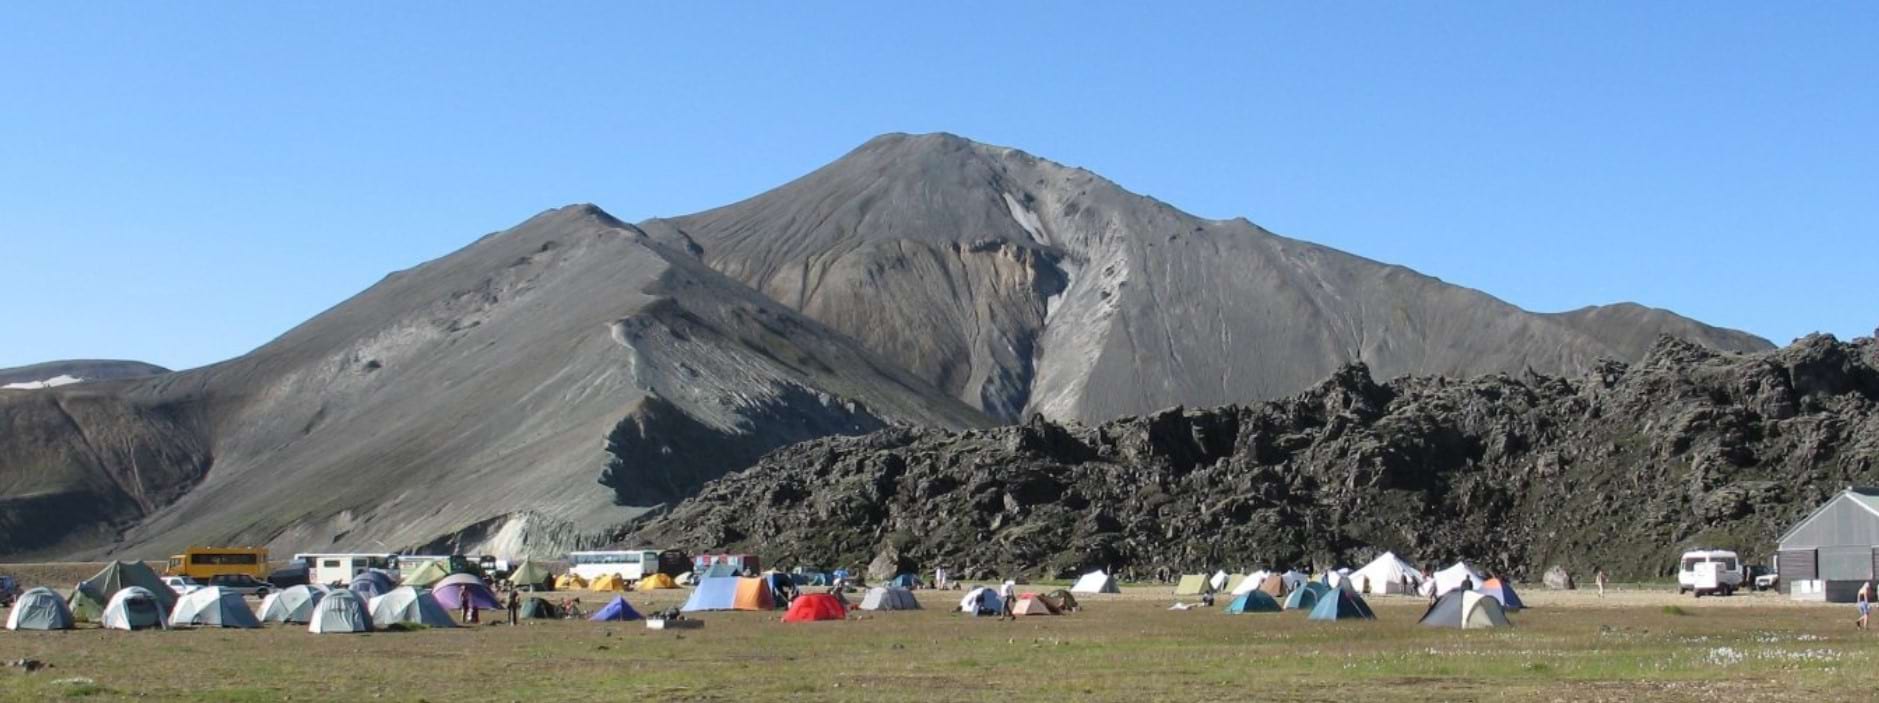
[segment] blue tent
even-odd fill
[[[789,575],[796,586],[830,586],[831,578],[827,573],[819,571],[804,571],[798,570]]]
[[[1499,602],[1505,611],[1514,611],[1524,608],[1524,604],[1512,587],[1511,583],[1503,579],[1495,578],[1488,580],[1479,591],[1484,595],[1493,598]]]
[[[718,562],[710,566],[703,572],[698,575],[700,579],[709,578],[736,577],[739,573],[738,568],[727,562]]]
[[[885,585],[889,587],[908,589],[918,588],[920,584],[919,578],[916,574],[910,573],[904,573],[891,578]]]
[[[681,608],[681,612],[690,612],[734,609],[740,579],[735,577],[716,577],[701,579],[692,594]]]
[[[1355,593],[1345,588],[1337,588],[1320,597],[1308,616],[1308,620],[1375,619],[1374,614],[1363,599]]]
[[[394,588],[391,578],[384,572],[376,570],[367,570],[360,573],[353,578],[349,588],[363,599],[368,601],[372,598],[388,593]]]
[[[638,620],[642,617],[623,596],[615,596],[612,600],[589,618],[590,621],[629,621]]]
[[[1266,593],[1255,589],[1237,597],[1227,607],[1226,612],[1230,614],[1269,612],[1277,612],[1281,610],[1279,602]]]
[[[1293,591],[1286,597],[1283,606],[1287,610],[1309,610],[1316,606],[1321,596],[1331,591],[1330,587],[1315,581],[1307,583]]]

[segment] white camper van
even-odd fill
[[[1744,568],[1737,554],[1733,551],[1704,549],[1685,552],[1681,559],[1678,575],[1679,593],[1689,592],[1698,597],[1705,595],[1730,595],[1743,584]]]

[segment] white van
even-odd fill
[[[1706,595],[1729,595],[1742,585],[1744,578],[1744,568],[1737,554],[1726,550],[1693,550],[1682,554],[1678,575],[1679,593],[1689,592],[1699,597]]]
[[[350,553],[301,553],[294,555],[294,559],[307,565],[308,583],[346,587],[354,576],[369,569],[385,570],[395,580],[399,577],[397,565],[398,557],[394,554]]]

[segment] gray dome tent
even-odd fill
[[[5,627],[10,630],[58,630],[73,629],[74,619],[64,600],[55,592],[48,588],[38,587],[29,590],[19,596],[8,615]]]

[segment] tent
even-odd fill
[[[241,593],[218,586],[206,586],[181,597],[169,615],[168,622],[170,626],[197,626],[253,629],[261,627],[261,623],[250,609]]]
[[[315,607],[312,616],[309,620],[308,631],[314,633],[356,633],[371,632],[372,624],[366,603],[356,592],[349,589],[336,589],[321,599]]]
[[[1057,615],[1061,615],[1061,611],[1052,603],[1048,599],[1042,598],[1034,594],[1024,594],[1012,608],[1013,616]]]
[[[589,617],[590,621],[631,621],[643,619],[642,617],[623,596],[615,596],[611,601]]]
[[[394,582],[386,572],[374,569],[368,569],[354,576],[348,588],[358,594],[363,601],[390,592],[394,587]]]
[[[739,579],[732,577],[702,578],[686,602],[681,608],[681,612],[692,612],[735,609],[739,583]]]
[[[91,578],[81,583],[80,587],[87,587],[102,602],[107,603],[122,588],[133,586],[141,587],[157,600],[163,612],[168,613],[175,605],[176,595],[151,568],[141,562],[116,561],[107,565]]]
[[[1290,592],[1283,602],[1284,609],[1289,610],[1303,609],[1308,610],[1314,608],[1322,596],[1333,589],[1319,582],[1309,582]]]
[[[1068,612],[1080,610],[1080,605],[1073,594],[1069,590],[1058,589],[1042,597],[1049,600],[1063,612]]]
[[[1278,574],[1269,574],[1250,590],[1257,590],[1263,592],[1276,599],[1282,599],[1290,592],[1283,577]]]
[[[395,624],[407,624],[441,628],[455,627],[456,625],[445,608],[434,596],[430,590],[404,586],[370,600],[367,607],[374,629],[382,629]]]
[[[1069,590],[1074,593],[1094,594],[1101,593],[1121,593],[1115,578],[1100,570],[1082,575]]]
[[[1226,587],[1231,576],[1224,569],[1216,572],[1208,579],[1208,587],[1211,592],[1220,592]]]
[[[831,582],[830,576],[825,572],[814,570],[803,570],[799,568],[791,572],[790,576],[796,586],[828,586]]]
[[[74,618],[65,601],[49,588],[36,587],[21,594],[15,601],[7,617],[6,626],[7,630],[65,630],[74,628]]]
[[[1293,570],[1289,570],[1280,575],[1281,580],[1287,593],[1303,586],[1310,581],[1306,574]]]
[[[555,582],[555,590],[585,590],[589,588],[587,581],[578,575],[571,572],[560,575]]]
[[[76,622],[100,622],[104,608],[108,600],[81,582],[66,599],[67,606]]]
[[[1264,570],[1257,570],[1240,579],[1229,588],[1228,592],[1235,596],[1259,589],[1271,573]]]
[[[563,613],[559,606],[543,598],[537,597],[528,597],[521,602],[519,609],[519,617],[526,619],[559,619],[563,617]]]
[[[860,605],[860,609],[872,611],[885,610],[918,610],[920,606],[912,591],[900,588],[875,587],[869,590],[865,595]]]
[[[1216,589],[1217,592],[1226,593],[1233,593],[1237,595],[1237,591],[1247,579],[1247,576],[1243,574],[1231,574],[1222,588]]]
[[[519,588],[537,589],[552,585],[554,575],[545,567],[541,566],[530,560],[525,559],[516,566],[510,573],[508,577],[509,582]]]
[[[1442,596],[1431,605],[1419,621],[1422,625],[1434,627],[1473,629],[1511,626],[1499,601],[1485,594],[1466,590],[1456,590]]]
[[[624,592],[630,590],[627,585],[626,579],[617,573],[609,572],[594,579],[588,585],[589,590],[608,592]]]
[[[502,607],[494,592],[479,578],[472,574],[462,573],[452,575],[436,583],[432,593],[439,603],[453,611],[463,609],[466,600],[473,609],[498,609]]]
[[[734,609],[741,610],[771,610],[776,607],[769,583],[766,578],[737,578],[737,588],[734,600]]]
[[[668,575],[661,573],[656,573],[642,579],[637,583],[636,590],[643,592],[665,589],[674,589],[679,588],[678,584]]]
[[[1360,593],[1413,595],[1423,578],[1414,566],[1387,551],[1351,575],[1352,588]]]
[[[1281,608],[1280,603],[1270,595],[1262,591],[1254,590],[1237,596],[1228,606],[1226,612],[1230,614],[1235,614],[1269,612],[1279,612]]]
[[[104,628],[122,630],[167,629],[168,625],[160,600],[148,589],[138,586],[126,586],[121,588],[112,596],[103,610],[101,621]]]
[[[806,594],[793,600],[782,621],[790,623],[835,620],[844,620],[846,616],[846,608],[835,596],[828,594]]]
[[[988,587],[977,587],[967,592],[960,602],[960,612],[976,615],[997,615],[1002,614],[1002,601],[999,595],[995,590]]]
[[[1182,575],[1174,592],[1176,596],[1189,595],[1199,595],[1208,591],[1207,584],[1207,577],[1200,574]]]
[[[1503,610],[1510,611],[1516,611],[1526,607],[1514,590],[1510,582],[1499,578],[1493,578],[1485,581],[1480,590],[1483,595],[1493,598],[1499,602]]]
[[[1327,593],[1321,594],[1307,619],[1314,620],[1373,619],[1375,615],[1361,596],[1346,588],[1336,588]]]
[[[1327,571],[1317,579],[1328,586],[1335,587],[1345,586],[1348,582],[1351,570],[1347,568],[1340,568]]]
[[[295,623],[299,624],[309,622],[317,604],[326,594],[327,590],[306,585],[299,585],[271,593],[262,602],[259,619],[263,622]]]
[[[698,574],[699,579],[708,578],[734,577],[739,575],[738,568],[727,562],[719,562],[709,566],[706,570]]]
[[[906,589],[912,589],[920,587],[921,583],[918,575],[911,573],[902,573],[888,580],[884,585],[897,588]]]
[[[447,560],[435,559],[424,562],[411,572],[403,575],[402,584],[407,586],[424,587],[429,587],[451,575],[448,566]]]
[[[1457,589],[1480,590],[1485,580],[1480,573],[1471,568],[1466,562],[1458,562],[1452,566],[1434,573],[1435,589],[1434,595],[1440,596]]]

